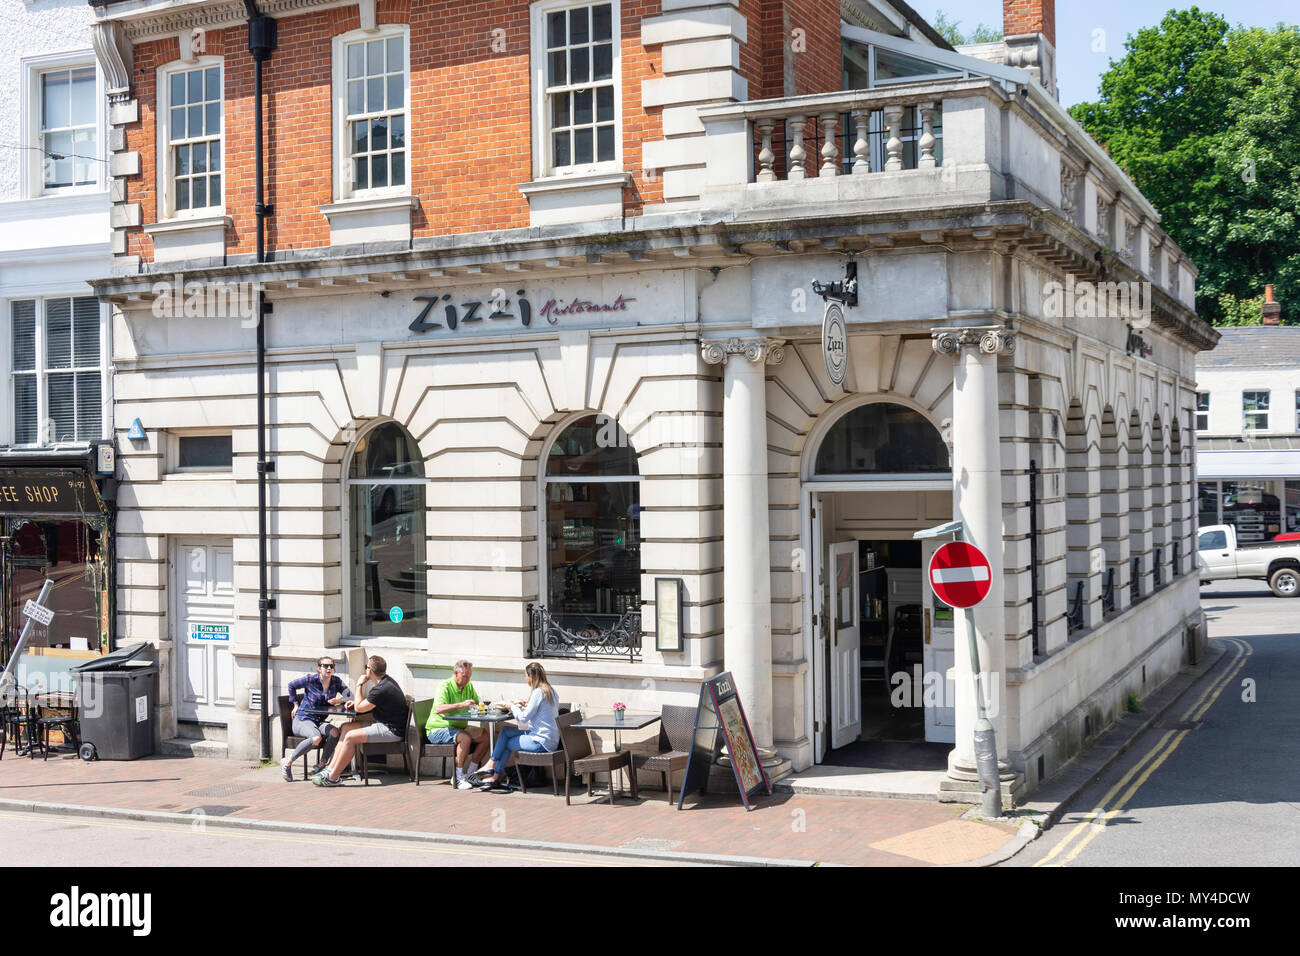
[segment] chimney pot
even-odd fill
[[[1267,284],[1265,288],[1264,301],[1262,305],[1262,325],[1276,326],[1281,324],[1281,305],[1274,299],[1274,288],[1273,284]]]

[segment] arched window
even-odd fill
[[[399,424],[389,422],[372,429],[357,440],[347,472],[351,581],[351,633],[358,636],[425,637],[427,598],[425,519],[425,484],[423,461],[414,440]]]
[[[608,415],[591,415],[572,423],[556,438],[547,455],[543,479],[546,514],[546,605],[553,619],[574,633],[605,631],[626,612],[639,610],[641,604],[639,472],[636,453],[622,428]]]
[[[818,450],[814,473],[821,477],[879,474],[911,474],[950,473],[951,467],[949,451],[940,433],[921,413],[897,404],[875,403],[854,408],[833,424]]]

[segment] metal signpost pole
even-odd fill
[[[963,606],[965,627],[967,635],[977,717],[974,733],[974,750],[977,774],[981,790],[982,813],[989,818],[1001,818],[1002,811],[995,728],[988,715],[985,702],[977,635],[973,608],[987,597],[987,585],[972,596],[939,591],[933,566],[927,571],[932,589],[948,606]],[[913,538],[920,539],[951,536],[955,542],[964,542],[964,524],[960,519],[937,527],[914,533]],[[987,558],[973,545],[969,550],[974,552],[980,565],[987,565]],[[943,552],[955,545],[943,545],[931,560],[932,565]],[[962,580],[979,580],[978,574]]]
[[[977,713],[974,737],[974,746],[977,770],[982,792],[982,812],[988,818],[998,818],[1002,815],[995,729],[987,714],[985,703],[973,608],[966,608],[964,612],[968,639]]]
[[[0,693],[7,694],[5,689],[11,680],[19,659],[29,638],[31,630],[35,622],[35,618],[27,614],[27,619],[18,641],[0,677]],[[46,579],[38,596],[35,603],[43,608],[53,584],[52,579]]]

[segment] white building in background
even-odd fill
[[[0,0],[0,483],[15,491],[0,497],[0,594],[8,599],[0,629],[0,657],[6,657],[22,621],[18,610],[48,576],[57,582],[51,600],[57,621],[34,637],[32,645],[98,652],[112,642],[111,519],[94,483],[97,442],[111,438],[110,313],[86,284],[110,264],[110,187],[106,96],[92,43],[93,12],[83,0],[56,0],[40,3]]]
[[[1239,541],[1246,543],[1271,540],[1281,533],[1300,532],[1300,327],[1279,325],[1281,305],[1273,302],[1270,285],[1265,306],[1265,325],[1222,329],[1218,347],[1198,355],[1196,421],[1199,525],[1235,524]]]

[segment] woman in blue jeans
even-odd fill
[[[553,752],[560,746],[560,735],[557,723],[557,696],[548,681],[544,669],[540,664],[533,662],[526,666],[525,675],[532,694],[527,702],[517,701],[511,707],[515,718],[528,728],[504,727],[497,737],[491,760],[475,775],[482,791],[490,789],[501,781],[510,751]]]

